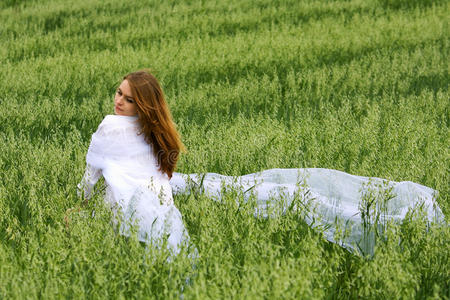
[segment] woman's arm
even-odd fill
[[[77,186],[77,193],[79,197],[85,196],[84,197],[84,199],[88,200],[90,199],[92,190],[94,186],[102,174],[101,169],[96,168],[89,164],[86,164],[86,169],[83,177],[81,181]]]

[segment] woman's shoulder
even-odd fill
[[[126,157],[142,155],[147,155],[150,148],[149,147],[140,131],[140,126],[137,121],[137,117],[130,117],[111,115],[107,115],[100,124],[96,132],[92,135],[89,150],[90,152],[99,154],[103,156]]]

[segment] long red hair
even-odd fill
[[[141,126],[141,134],[144,134],[145,140],[152,146],[154,154],[157,159],[160,171],[165,173],[171,178],[181,151],[186,152],[185,148],[182,142],[165,99],[164,94],[158,81],[153,75],[146,71],[138,71],[127,74],[123,79],[128,81],[132,95],[136,102],[138,115],[138,120]]]

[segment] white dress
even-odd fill
[[[138,135],[139,127],[136,117],[113,115],[107,115],[98,127],[97,131],[93,134],[86,158],[86,170],[82,179],[78,186],[79,194],[84,193],[84,198],[90,198],[94,186],[100,176],[104,177],[106,186],[105,201],[109,203],[116,216],[121,216],[121,225],[120,230],[122,234],[128,235],[132,224],[138,226],[138,239],[149,244],[159,245],[165,239],[169,248],[175,253],[179,252],[179,247],[183,242],[187,242],[189,238],[182,221],[182,216],[173,203],[172,189],[167,175],[158,170],[157,163],[150,146],[145,141],[143,135]]]
[[[79,187],[89,197],[93,186],[102,174],[107,187],[105,200],[115,207],[120,207],[125,221],[137,222],[139,227],[138,238],[145,242],[156,242],[166,235],[168,244],[176,254],[181,244],[188,242],[189,238],[180,213],[173,203],[173,194],[189,193],[193,187],[199,188],[214,200],[220,201],[224,187],[233,187],[241,191],[244,201],[248,200],[251,194],[257,201],[255,216],[270,217],[279,205],[282,211],[291,210],[298,211],[309,225],[323,232],[326,238],[347,248],[365,253],[372,253],[376,234],[390,221],[398,221],[404,219],[408,211],[420,208],[430,221],[444,221],[444,216],[435,201],[437,191],[422,185],[408,181],[396,182],[375,178],[357,176],[335,170],[315,168],[297,169],[272,169],[241,176],[226,176],[214,173],[198,174],[184,174],[174,172],[170,182],[167,176],[159,171],[151,148],[145,141],[142,135],[137,135],[139,128],[136,122],[137,117],[107,115],[92,137],[86,159],[87,164],[86,171]],[[122,232],[127,235],[128,226],[124,226]]]

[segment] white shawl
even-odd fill
[[[132,195],[138,187],[145,187],[149,188],[158,195],[161,194],[161,202],[167,204],[173,203],[172,192],[169,182],[168,176],[158,170],[158,165],[151,146],[145,142],[143,134],[139,134],[139,126],[137,122],[137,117],[133,117],[116,115],[107,115],[98,127],[97,131],[93,134],[86,158],[87,164],[96,169],[100,169],[105,180],[108,186],[112,191],[113,199],[108,199],[114,202],[118,202],[122,207],[126,207]]]

